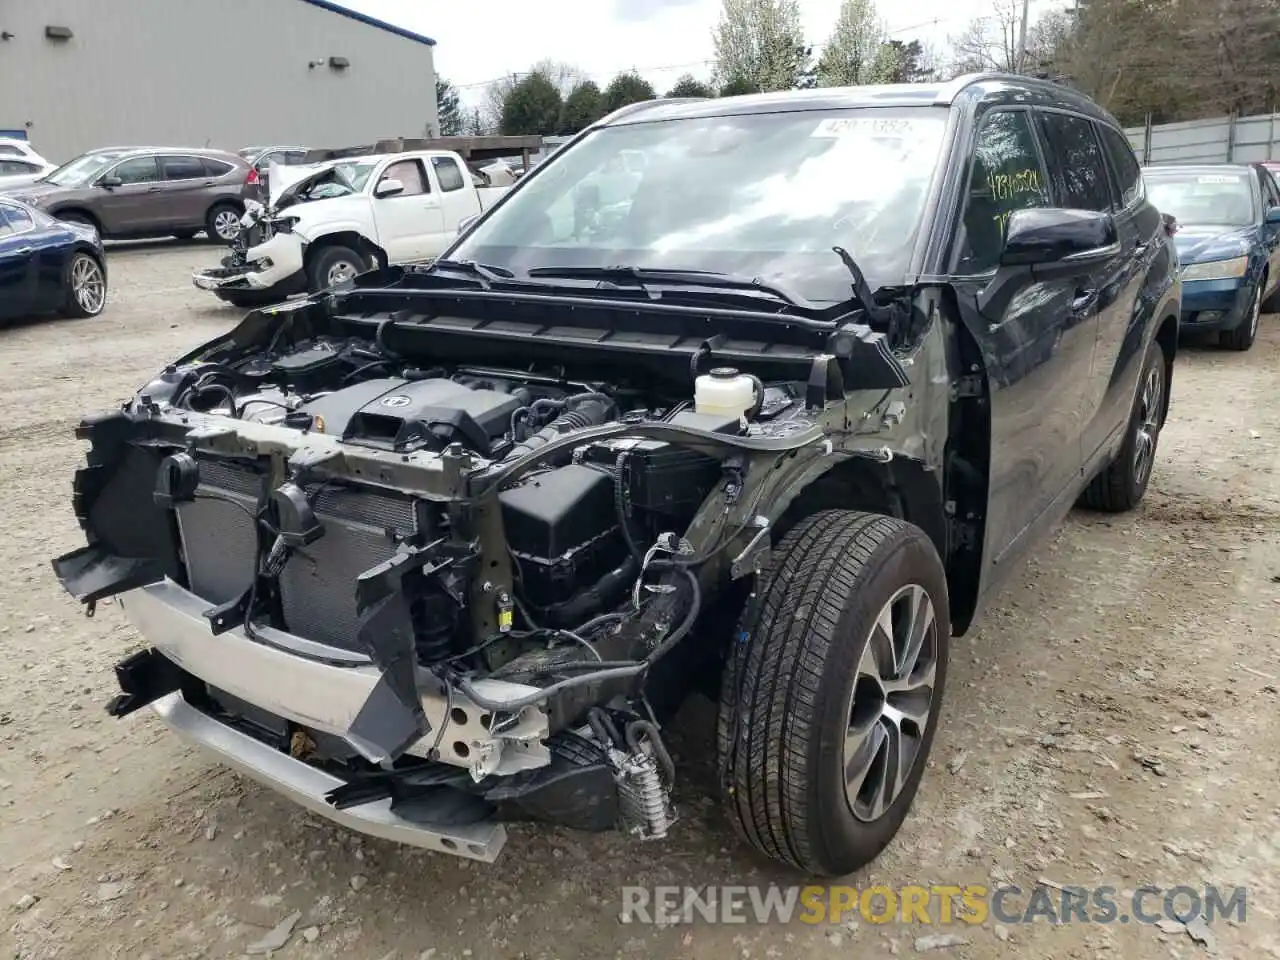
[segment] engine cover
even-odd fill
[[[492,444],[508,430],[512,413],[522,405],[518,397],[494,390],[474,389],[449,379],[408,380],[379,378],[344,388],[312,401],[300,408],[316,418],[316,429],[354,444],[406,453],[427,450],[438,451],[457,441],[481,456],[490,455]]]

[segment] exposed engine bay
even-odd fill
[[[834,354],[803,362],[810,379],[764,379],[720,363],[712,345],[695,350],[688,377],[581,376],[590,364],[487,365],[390,345],[400,315],[350,322],[320,304],[250,316],[237,330],[166,369],[120,410],[81,426],[93,448],[76,481],[76,506],[90,545],[54,562],[66,589],[89,605],[116,593],[153,647],[116,667],[123,692],[110,707],[119,716],[155,702],[198,713],[332,777],[324,801],[340,810],[388,800],[395,816],[429,827],[437,848],[491,860],[491,843],[451,841],[448,827],[529,818],[658,838],[676,819],[670,795],[675,771],[659,730],[701,663],[720,654],[720,644],[681,644],[714,600],[708,589],[752,574],[769,554],[770,520],[759,508],[834,452],[815,416],[839,383]],[[862,327],[844,347],[886,354],[877,335]]]

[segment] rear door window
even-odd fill
[[[206,176],[202,158],[187,156],[166,156],[159,159],[165,180],[172,181],[202,179]]]
[[[1050,165],[1050,175],[1058,205],[1065,208],[1104,212],[1112,211],[1115,205],[1104,158],[1091,121],[1073,115],[1051,112],[1040,114],[1039,120],[1045,139]]]
[[[21,160],[11,159],[13,160],[0,160],[0,176],[17,175],[23,175],[38,172],[38,167],[34,164],[29,163]]]
[[[957,273],[964,275],[985,273],[997,267],[1002,252],[1009,218],[1018,209],[1049,207],[1050,201],[1047,180],[1030,116],[1026,110],[998,110],[982,119],[974,145],[968,189],[958,235]]]
[[[456,161],[448,157],[436,157],[431,160],[439,181],[442,192],[451,192],[461,189],[465,186],[465,181]]]

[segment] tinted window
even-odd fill
[[[445,157],[437,157],[432,159],[432,163],[438,178],[443,192],[451,192],[463,188],[465,182],[462,173],[457,164],[453,159]]]
[[[403,192],[396,196],[408,196],[425,194],[429,191],[421,164],[416,160],[405,160],[394,163],[387,168],[379,183],[394,179],[400,181],[403,186]]]
[[[1009,218],[1015,210],[1050,206],[1047,184],[1029,115],[1024,111],[1002,111],[989,114],[982,123],[975,144],[969,187],[962,221],[957,271],[963,274],[985,272],[996,268],[1002,251]]]
[[[290,165],[300,164],[305,161],[306,151],[289,151],[286,155],[286,163]]]
[[[159,181],[159,171],[155,156],[146,156],[133,158],[123,161],[111,170],[107,175],[119,178],[123,184],[139,184]]]
[[[21,175],[35,173],[39,168],[35,165],[19,160],[0,160],[0,176],[9,175]]]
[[[1047,113],[1040,116],[1051,166],[1051,174],[1058,205],[1063,207],[1095,211],[1110,211],[1114,206],[1105,162],[1091,122],[1082,118],[1056,113]]]
[[[2,208],[11,233],[22,233],[34,228],[34,222],[28,211],[20,207],[6,204]]]
[[[201,158],[185,156],[168,156],[160,158],[160,162],[165,180],[178,180],[201,179],[205,178],[204,166]]]
[[[1280,206],[1280,189],[1272,173],[1262,167],[1257,171],[1263,185],[1263,197],[1264,207],[1268,208]]]
[[[205,172],[204,175],[208,177],[220,177],[226,175],[233,169],[233,165],[224,161],[208,158],[202,158],[202,165]]]
[[[0,154],[9,155],[23,155],[23,152],[17,147],[10,144],[0,144]]]
[[[1138,200],[1143,195],[1143,185],[1141,167],[1127,138],[1121,133],[1110,126],[1098,125],[1097,129],[1116,176],[1122,203],[1126,207]]]

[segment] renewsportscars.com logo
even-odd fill
[[[1247,888],[1143,886],[1131,891],[1109,886],[1085,887],[1036,884],[1026,889],[1013,884],[996,885],[870,886],[791,886],[622,887],[621,922],[664,925],[706,923],[806,924],[839,923],[854,919],[873,924],[978,925],[991,921],[1008,925],[1033,923],[1156,924],[1165,920],[1186,923],[1199,918],[1210,924],[1221,918],[1243,923],[1246,917]]]

